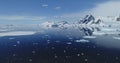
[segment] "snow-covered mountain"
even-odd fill
[[[92,24],[99,24],[104,22],[100,19],[97,20],[97,21]]]
[[[53,22],[44,22],[38,25],[41,27],[46,28],[50,28],[54,25],[56,24]]]
[[[60,22],[55,21],[57,22],[53,21],[45,22],[40,24],[39,23],[40,27],[47,28],[61,28],[74,27],[79,27],[77,26],[86,27],[90,27],[88,26],[95,27],[113,27],[114,28],[120,26],[120,22],[118,21],[117,22],[115,18],[114,19],[110,17],[104,17],[89,15],[85,15],[85,17],[82,17],[84,18],[78,21],[74,21],[71,23],[68,22],[70,21],[58,21]],[[117,18],[119,20],[120,18],[119,19]]]
[[[96,18],[92,15],[86,15],[83,19],[79,21],[79,24],[91,25],[95,24],[99,25],[100,24],[104,22],[100,19],[98,18]]]
[[[85,18],[84,17],[82,21],[81,19],[82,24],[86,24],[93,23],[95,21],[95,17],[94,19],[93,15],[86,15]]]
[[[38,25],[44,28],[57,28],[55,27],[63,28],[69,26],[69,23],[66,21],[62,21],[58,22],[45,22],[41,24]]]

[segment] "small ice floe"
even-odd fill
[[[20,41],[17,41],[17,44],[20,44]]]
[[[18,45],[13,45],[15,47]]]
[[[13,54],[13,56],[16,56],[16,54]]]
[[[30,59],[29,58],[29,62],[32,62],[34,60]]]
[[[53,57],[58,58],[58,56],[56,55]]]
[[[61,41],[58,40],[54,42],[58,43]]]
[[[65,53],[66,53],[66,50],[62,51]]]
[[[16,36],[27,35],[31,35],[36,33],[32,31],[13,31],[11,32],[6,32],[0,33],[1,38],[3,36]]]
[[[10,37],[9,40],[11,40],[16,39],[14,37]]]
[[[50,42],[50,40],[47,40],[47,42]]]
[[[82,56],[86,54],[82,53],[81,53]]]
[[[115,39],[120,40],[120,37],[112,37]]]
[[[95,36],[83,36],[83,38],[95,39],[97,37]]]
[[[72,37],[68,37],[69,40],[73,40],[73,38]]]
[[[69,45],[73,43],[71,42],[67,42],[68,43],[65,43]]]
[[[75,40],[75,42],[87,43],[89,42],[89,40],[81,39],[79,40]]]
[[[35,43],[34,41],[33,45],[38,45],[40,43]]]
[[[93,35],[105,35],[107,33],[101,32],[93,32]]]
[[[35,52],[37,51],[32,51],[33,54],[37,53]]]
[[[88,60],[89,59],[85,59],[86,63]]]
[[[10,30],[7,29],[0,29],[0,32],[6,32]]]
[[[55,49],[55,47],[51,47],[51,49]]]
[[[45,37],[49,37],[49,35],[45,35]]]
[[[77,56],[80,56],[80,54],[77,54]]]
[[[117,29],[107,28],[102,28],[102,31],[109,31],[107,32],[115,31]]]
[[[115,30],[116,31],[103,31],[97,32],[93,32],[93,35],[111,35],[116,34],[120,34],[120,32],[119,32]]]

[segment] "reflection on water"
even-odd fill
[[[31,28],[27,28],[27,30],[24,30],[24,28],[17,28],[17,27],[10,31],[2,32],[0,32],[0,34],[5,34],[0,36],[0,63],[119,63],[120,61],[120,54],[119,56],[120,50],[120,35],[119,28],[103,27],[97,27],[83,26],[85,27],[79,26],[72,26],[63,28],[65,27],[60,28],[57,27],[53,28],[46,28],[48,29],[42,28],[33,28],[33,31]]]

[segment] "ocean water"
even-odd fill
[[[119,63],[120,61],[120,45],[119,34],[111,34],[97,35],[93,35],[93,31],[89,29],[69,28],[62,28],[64,29],[58,28],[52,28],[48,29],[38,29],[33,31],[36,33],[30,33],[31,30],[27,31],[22,30],[22,34],[21,32],[17,30],[16,33],[12,31],[10,34],[8,30],[8,33],[2,32],[0,34],[1,34],[0,39],[0,63]]]

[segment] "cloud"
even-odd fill
[[[91,8],[82,10],[83,11],[75,12],[71,13],[62,15],[64,17],[84,17],[84,15],[89,14],[93,14],[95,16],[99,17],[100,16],[104,17],[111,16],[118,16],[120,13],[120,1],[109,1],[109,0],[106,2],[95,4],[95,6]]]
[[[57,10],[60,10],[61,8],[62,7],[58,6],[54,8]]]
[[[96,16],[116,16],[120,14],[120,1],[107,1],[109,2],[105,2],[103,3],[97,4],[95,8],[91,9],[91,13],[95,15]]]
[[[35,16],[18,16],[14,15],[10,15],[8,16],[0,16],[0,20],[41,20],[46,18],[47,17]]]
[[[40,6],[44,7],[48,7],[48,4],[43,4]]]

